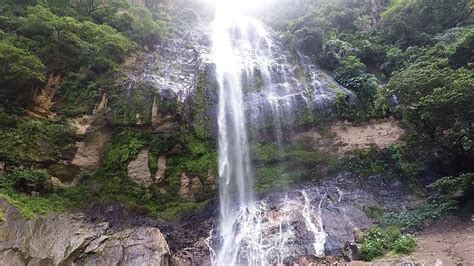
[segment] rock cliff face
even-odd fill
[[[5,218],[0,224],[0,260],[3,265],[168,265],[170,257],[170,250],[163,235],[159,229],[151,227],[139,227],[117,231],[113,230],[108,222],[99,223],[88,221],[83,214],[54,214],[29,220],[25,220],[16,209],[0,200],[0,206],[5,214]]]

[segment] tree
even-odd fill
[[[34,55],[22,49],[16,47],[10,43],[4,40],[0,41],[0,85],[7,87],[13,87],[17,89],[20,89],[24,87],[30,87],[35,84],[37,84],[45,80],[45,72],[44,74],[45,67],[39,59]]]
[[[474,164],[474,151],[473,147],[474,134],[471,123],[474,119],[474,107],[472,103],[474,99],[474,73],[467,69],[461,68],[456,70],[450,69],[446,59],[424,56],[406,69],[395,74],[388,84],[389,90],[397,96],[400,104],[399,108],[408,131],[409,141],[415,151],[428,151],[427,156],[432,158],[434,153],[438,155],[440,162],[444,163],[445,168],[454,172],[471,171]]]

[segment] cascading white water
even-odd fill
[[[252,209],[253,192],[252,176],[248,151],[248,144],[242,91],[241,78],[245,64],[249,58],[244,55],[244,49],[252,49],[252,44],[246,28],[252,25],[251,20],[243,20],[227,7],[217,3],[212,35],[212,54],[216,67],[216,76],[219,87],[219,97],[218,120],[219,135],[218,139],[219,145],[219,172],[220,222],[218,232],[222,241],[216,253],[214,264],[219,265],[234,265],[237,261],[241,239],[239,233],[235,230],[247,230],[251,217],[247,216],[247,210]],[[237,34],[243,35],[238,39]],[[241,22],[247,23],[242,26]]]
[[[321,220],[321,206],[317,207],[319,212],[316,217],[312,213],[314,209],[304,191],[297,201],[286,199],[278,212],[270,211],[265,202],[255,201],[253,187],[253,174],[250,160],[243,89],[243,78],[255,81],[257,75],[261,81],[263,101],[270,104],[272,111],[271,115],[275,125],[275,137],[278,145],[282,151],[283,136],[281,118],[290,117],[291,107],[298,92],[289,84],[296,81],[290,75],[294,76],[287,62],[281,65],[272,53],[272,44],[269,32],[258,20],[239,14],[237,10],[217,1],[212,33],[212,58],[216,65],[216,76],[219,88],[218,126],[219,132],[219,189],[220,211],[219,224],[217,229],[214,243],[210,245],[213,265],[267,265],[271,263],[282,263],[285,258],[292,255],[288,243],[295,240],[296,235],[290,223],[295,217],[300,217],[309,232],[314,234],[313,255],[323,255],[325,236]],[[302,99],[308,103],[307,98]]]

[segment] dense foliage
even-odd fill
[[[73,0],[59,1],[48,1],[26,0],[24,1],[1,1],[0,6],[0,61],[2,67],[0,81],[0,94],[4,105],[11,101],[22,100],[22,106],[27,108],[38,88],[44,86],[50,74],[58,75],[66,80],[59,85],[60,97],[67,106],[81,106],[85,98],[92,96],[113,80],[113,76],[120,71],[120,65],[130,52],[143,48],[154,49],[164,37],[167,17],[165,13],[137,6],[121,0],[107,1],[77,1]],[[87,110],[79,109],[79,113]],[[85,94],[87,97],[77,97]]]
[[[401,119],[407,131],[405,138],[408,145],[402,154],[406,159],[423,167],[430,166],[441,176],[472,172],[474,164],[474,131],[472,125],[474,118],[474,73],[473,68],[474,42],[473,14],[474,2],[467,0],[444,1],[430,0],[402,0],[382,1],[360,0],[349,1],[333,0],[329,1],[300,1],[294,6],[283,5],[275,11],[276,16],[267,15],[268,22],[283,33],[286,43],[293,51],[307,54],[322,68],[332,73],[337,81],[356,93],[358,100],[354,105],[342,94],[337,94],[336,109],[340,118],[355,121],[367,121],[368,119],[393,115]]]
[[[172,136],[159,136],[136,125],[138,113],[145,124],[149,124],[149,108],[156,97],[161,109],[179,118],[176,98],[164,100],[155,92],[137,83],[134,91],[123,93],[123,66],[126,60],[140,52],[153,50],[172,30],[167,27],[172,19],[164,7],[141,6],[125,0],[96,1],[62,0],[0,1],[0,161],[16,166],[1,176],[0,196],[20,207],[26,216],[79,205],[87,199],[116,200],[156,216],[176,218],[180,211],[202,206],[206,202],[204,198],[196,203],[180,199],[177,194],[181,173],[189,173],[203,180],[216,172],[216,144],[208,139],[210,130],[208,109],[216,84],[209,84],[209,72],[199,77],[192,110],[194,132],[180,128]],[[473,190],[472,175],[474,171],[474,78],[473,63],[474,51],[473,0],[442,1],[438,0],[331,0],[323,1],[301,0],[292,6],[283,0],[265,18],[271,26],[282,33],[283,41],[293,52],[307,55],[338,82],[355,93],[357,101],[351,101],[347,95],[336,92],[336,111],[339,118],[356,122],[366,122],[373,118],[392,116],[399,118],[406,129],[406,146],[391,146],[383,150],[369,149],[354,151],[336,164],[329,154],[316,150],[309,143],[297,142],[280,146],[268,143],[252,145],[251,151],[255,164],[256,190],[261,191],[286,186],[324,176],[329,165],[335,171],[351,171],[362,177],[383,173],[400,180],[416,183],[427,168],[437,177],[447,176],[431,186],[449,195]],[[90,113],[104,92],[108,93],[111,110],[106,115],[113,128],[110,139],[103,152],[101,169],[92,176],[85,177],[80,187],[50,191],[48,181],[50,176],[38,169],[63,158],[71,149],[75,139],[65,118]],[[184,152],[169,156],[166,182],[167,194],[158,189],[138,186],[127,178],[126,166],[145,147],[155,157],[169,150],[179,144]],[[452,201],[447,200],[397,214],[387,214],[385,222],[415,228],[431,217],[438,217],[452,210]],[[56,120],[24,118],[23,111],[31,107],[34,96],[47,85],[51,76],[59,76],[53,111],[59,115]],[[330,120],[324,112],[315,114],[307,109],[295,113],[295,127],[310,125],[318,127]],[[402,250],[396,246],[376,239],[366,241],[367,259],[379,256],[370,252],[371,243],[376,243],[374,251]],[[260,80],[246,85],[246,89],[259,90]],[[197,19],[192,10],[182,10],[191,21]],[[150,161],[151,171],[156,171],[157,161]],[[399,243],[410,242],[408,238],[400,237]],[[41,193],[40,197],[31,197],[32,191]]]

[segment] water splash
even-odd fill
[[[315,251],[315,255],[318,256],[324,255],[324,243],[325,245],[327,235],[323,228],[322,217],[322,211],[321,207],[323,201],[326,196],[324,193],[319,202],[317,213],[316,217],[313,216],[313,207],[311,204],[307,194],[305,190],[302,190],[301,193],[303,195],[304,201],[303,217],[305,218],[305,222],[308,228],[314,235],[315,241],[313,245]],[[316,220],[316,223],[313,222]]]
[[[288,193],[274,202],[270,203],[264,200],[254,202],[238,211],[235,218],[230,237],[234,242],[226,241],[220,242],[221,246],[216,252],[211,248],[211,253],[213,265],[257,265],[284,264],[286,258],[297,255],[297,252],[301,252],[301,241],[302,233],[307,239],[312,239],[312,243],[308,242],[307,250],[298,254],[303,255],[312,254],[316,256],[323,256],[327,235],[323,228],[322,213],[322,205],[327,193],[313,193],[313,199],[308,195],[306,190]],[[310,203],[317,199],[319,203],[316,207]],[[211,231],[210,243],[213,237]],[[313,236],[308,238],[308,234]]]
[[[218,231],[221,241],[214,260],[214,265],[235,265],[238,261],[239,254],[243,254],[248,258],[255,258],[254,246],[252,242],[241,243],[248,233],[253,233],[251,229],[259,227],[254,224],[260,214],[257,207],[252,204],[254,200],[252,174],[250,164],[242,90],[241,78],[244,70],[248,70],[248,62],[253,58],[251,54],[256,51],[265,33],[256,21],[249,18],[244,19],[225,6],[217,4],[212,36],[212,54],[216,67],[216,75],[219,86],[218,124],[219,130],[219,172],[220,222]],[[249,35],[254,32],[258,35]],[[248,30],[253,27],[253,31]]]
[[[248,137],[246,125],[247,118],[252,122],[262,119],[262,105],[271,107],[270,118],[275,125],[275,139],[281,151],[283,151],[283,122],[291,131],[292,113],[296,105],[301,104],[309,107],[310,101],[301,88],[301,83],[295,79],[294,71],[284,56],[276,57],[273,52],[274,46],[270,33],[258,20],[239,14],[225,6],[217,4],[212,33],[212,57],[216,67],[216,76],[219,87],[218,121],[219,133],[219,186],[220,213],[218,229],[213,231],[209,240],[213,265],[267,265],[271,263],[283,263],[285,258],[294,255],[294,248],[291,243],[296,242],[298,228],[294,228],[294,221],[302,221],[308,232],[314,234],[314,242],[308,253],[323,256],[326,237],[321,218],[321,205],[325,196],[321,197],[317,210],[311,205],[311,201],[304,190],[296,199],[287,197],[274,209],[270,209],[265,201],[256,201],[253,189],[253,176],[249,153]],[[257,79],[261,90],[244,94],[244,86],[254,86]],[[250,98],[254,101],[247,101],[249,96],[256,96]]]

